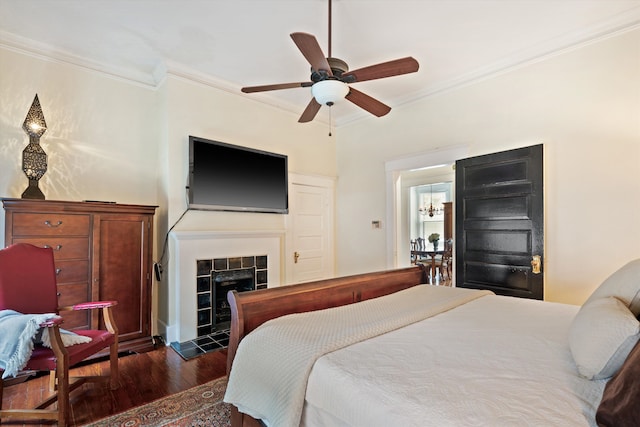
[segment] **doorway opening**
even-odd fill
[[[409,187],[409,205],[408,209],[409,219],[409,235],[412,242],[421,237],[424,241],[431,241],[430,237],[436,235],[442,241],[452,238],[452,231],[445,227],[445,204],[453,201],[453,181],[446,182],[427,183]]]
[[[387,184],[387,193],[389,197],[387,205],[387,223],[394,225],[387,228],[387,268],[405,267],[411,265],[411,239],[416,237],[411,233],[417,233],[420,228],[417,224],[412,231],[411,224],[420,220],[410,216],[415,212],[420,212],[417,204],[412,207],[410,197],[411,187],[427,186],[426,191],[430,192],[429,185],[433,185],[435,199],[436,184],[443,183],[449,183],[450,187],[449,193],[450,201],[455,200],[455,173],[453,166],[456,160],[465,157],[468,152],[467,147],[455,147],[445,150],[436,150],[400,159],[388,161],[385,165]]]

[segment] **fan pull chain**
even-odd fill
[[[331,137],[332,135],[331,128],[332,130],[332,109],[333,108],[329,107],[329,132],[328,136]]]

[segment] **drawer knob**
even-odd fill
[[[53,250],[57,251],[61,250],[62,246],[63,245],[56,245],[56,246]],[[46,248],[50,248],[51,246],[45,244],[43,247]]]
[[[61,268],[56,268],[55,270],[55,274],[58,275],[59,275],[60,271],[61,273]]]
[[[58,292],[55,294],[59,297],[62,295],[60,294],[62,293]]]
[[[62,226],[62,221],[57,221],[57,223],[55,224],[51,223],[51,221],[47,220],[43,223],[46,225],[51,228],[55,228],[60,226],[61,224]]]

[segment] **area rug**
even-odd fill
[[[182,427],[200,426],[205,427],[226,427],[231,425],[230,418],[230,405],[222,402],[228,379],[224,377],[212,381],[129,410],[86,425],[90,427],[136,427],[140,426],[151,427],[169,426]]]

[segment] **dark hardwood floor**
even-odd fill
[[[186,361],[170,348],[162,346],[155,350],[146,353],[126,355],[119,358],[120,378],[120,388],[111,391],[107,385],[100,383],[88,383],[71,393],[71,425],[78,426],[130,409],[226,375],[226,350],[215,351]],[[48,375],[33,378],[25,382],[5,387],[2,408],[33,407],[42,398],[48,396]],[[69,375],[89,374],[94,375],[108,371],[108,361],[99,361],[73,369]],[[12,422],[3,420],[1,425],[41,426],[39,423]]]

